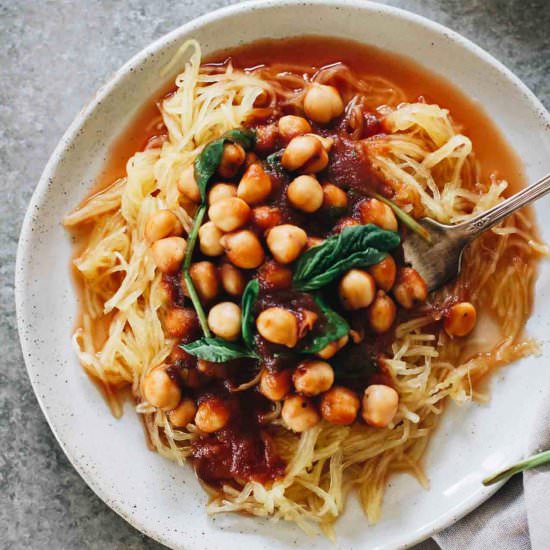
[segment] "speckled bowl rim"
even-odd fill
[[[117,71],[104,85],[100,87],[89,102],[79,113],[64,134],[48,161],[30,201],[22,226],[17,249],[15,276],[15,296],[17,323],[23,355],[28,373],[35,395],[53,433],[68,459],[79,474],[100,499],[135,528],[155,540],[168,546],[172,543],[161,533],[152,531],[137,518],[126,513],[123,506],[111,498],[96,482],[93,475],[69,451],[57,432],[56,427],[48,415],[47,409],[38,389],[38,381],[28,360],[29,342],[22,337],[25,324],[23,313],[23,295],[24,283],[27,273],[24,260],[30,252],[28,245],[33,228],[33,213],[42,203],[51,178],[64,154],[98,105],[105,98],[119,85],[123,77],[140,65],[146,58],[180,39],[182,35],[191,33],[204,26],[232,15],[247,12],[257,8],[264,8],[299,5],[316,6],[359,7],[366,10],[372,10],[384,15],[401,19],[442,35],[468,51],[496,70],[519,89],[525,98],[550,128],[550,114],[526,85],[506,67],[483,49],[453,30],[426,18],[402,9],[364,0],[315,0],[306,2],[298,0],[259,0],[245,2],[225,7],[208,13],[192,20],[161,37],[135,55]],[[419,543],[463,517],[479,506],[501,487],[502,483],[493,486],[463,504],[460,510],[451,510],[437,522],[433,522],[416,531],[406,545],[399,548],[407,548]]]

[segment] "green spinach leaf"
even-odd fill
[[[346,320],[327,305],[320,296],[315,296],[314,299],[316,303],[325,317],[324,330],[322,334],[315,336],[309,345],[301,348],[297,351],[301,353],[313,354],[319,352],[332,342],[338,340],[349,332],[350,328]]]
[[[180,347],[188,353],[201,359],[216,363],[221,363],[242,358],[249,358],[258,359],[255,352],[239,345],[235,343],[226,341],[218,338],[208,337],[204,337],[188,344],[182,344]]]
[[[254,131],[250,129],[246,128],[235,128],[225,133],[222,137],[225,141],[229,141],[235,143],[239,143],[246,151],[250,151],[254,147],[256,140],[256,136]]]
[[[308,291],[318,289],[326,285],[351,268],[360,266],[364,267],[378,263],[384,259],[389,251],[398,246],[400,238],[396,232],[383,230],[373,224],[362,226],[354,226],[345,228],[340,234],[330,237],[321,244],[306,251],[297,261],[293,278],[294,287],[299,290]]]
[[[243,293],[241,304],[242,316],[241,327],[243,340],[250,349],[254,348],[254,327],[255,329],[254,319],[252,313],[252,309],[258,297],[260,288],[259,283],[257,279],[252,279],[247,285]]]
[[[255,136],[254,131],[244,128],[230,130],[221,137],[207,144],[194,161],[194,169],[195,179],[200,191],[202,204],[206,199],[206,190],[209,181],[219,167],[223,152],[223,147],[226,142],[238,143],[247,151],[253,148],[255,141]]]

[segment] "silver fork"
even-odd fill
[[[429,290],[435,290],[456,277],[460,272],[463,253],[465,248],[470,242],[514,212],[550,192],[550,174],[547,174],[533,185],[529,186],[488,210],[477,215],[469,220],[453,226],[439,223],[429,218],[420,219],[421,225],[427,230],[430,242],[416,233],[410,233],[403,243],[404,257],[406,262],[416,269],[426,282]]]

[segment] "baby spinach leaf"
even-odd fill
[[[351,268],[360,266],[364,267],[378,263],[386,257],[388,251],[398,246],[400,238],[396,232],[383,230],[373,224],[362,226],[354,226],[345,228],[340,234],[330,237],[321,244],[306,251],[297,261],[293,278],[294,287],[299,290],[308,291],[318,289],[326,285]]]
[[[206,190],[209,180],[215,173],[220,163],[223,151],[224,139],[220,138],[209,143],[196,158],[194,162],[194,169],[195,179],[200,191],[202,203],[204,203],[206,199]]]
[[[221,363],[242,358],[249,358],[258,359],[255,352],[239,345],[235,343],[226,341],[218,338],[208,337],[204,337],[188,344],[181,344],[180,347],[188,353],[201,359],[216,363]]]
[[[250,129],[246,128],[235,128],[225,133],[222,137],[225,141],[229,141],[234,143],[238,143],[247,151],[251,150],[255,146],[256,137],[254,131]]]
[[[243,340],[250,349],[254,348],[254,319],[252,313],[252,309],[258,297],[260,288],[259,283],[257,279],[252,279],[247,285],[243,293],[241,303],[242,317],[241,326]]]
[[[244,128],[234,129],[227,132],[221,137],[208,143],[194,161],[194,171],[195,179],[200,191],[202,204],[206,199],[206,191],[208,183],[219,167],[223,152],[223,147],[226,142],[238,143],[247,151],[253,148],[255,141],[255,135],[252,130]]]
[[[310,344],[299,349],[300,353],[306,353],[311,354],[319,352],[332,342],[338,340],[349,332],[350,328],[346,320],[333,310],[324,302],[320,296],[315,296],[314,299],[325,318],[323,333],[314,337]]]

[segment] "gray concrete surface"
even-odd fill
[[[45,163],[66,127],[98,86],[127,59],[153,40],[194,17],[229,3],[219,0],[70,0],[64,1],[0,0],[0,388],[0,548],[20,549],[137,549],[162,547],[134,530],[99,500],[73,470],[51,433],[41,413],[27,378],[17,336],[13,295],[13,276],[16,245],[25,209]],[[493,54],[523,79],[548,108],[550,104],[550,0],[440,0],[396,0],[388,3],[434,19],[462,33]]]

